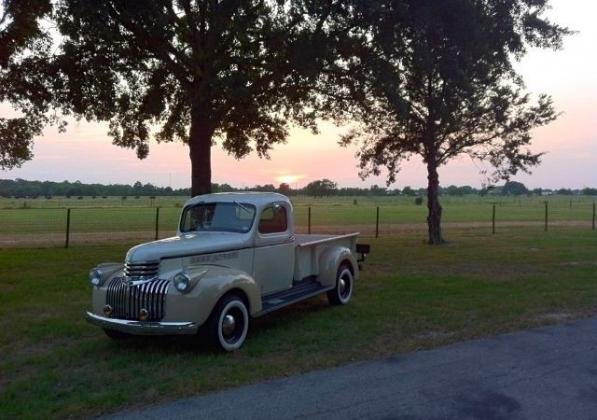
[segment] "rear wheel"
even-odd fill
[[[109,329],[103,329],[103,330],[108,337],[114,340],[123,340],[131,337],[131,335],[120,331]]]
[[[208,321],[208,338],[213,347],[221,351],[234,351],[241,347],[245,340],[248,332],[249,320],[249,315],[246,304],[240,297],[234,294],[230,294],[222,298],[215,307]]]
[[[354,277],[349,265],[346,263],[342,263],[337,271],[336,286],[334,289],[327,292],[327,297],[331,305],[346,305],[350,300],[352,295],[354,283]]]

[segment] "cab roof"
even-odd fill
[[[281,194],[272,192],[262,192],[250,191],[248,192],[232,192],[207,194],[196,196],[190,199],[185,203],[185,207],[191,205],[202,203],[225,202],[237,202],[251,204],[257,207],[262,207],[268,204],[276,202],[285,202],[290,204],[290,200],[285,196]]]

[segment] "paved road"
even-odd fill
[[[402,355],[380,361],[364,362],[305,374],[150,407],[142,410],[119,413],[115,418],[161,419],[168,418],[194,418],[217,419],[221,418],[284,419],[300,417],[334,419],[369,418],[428,419],[597,419],[597,317],[563,325],[542,328],[457,344],[433,350]]]

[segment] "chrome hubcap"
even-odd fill
[[[224,336],[229,336],[233,334],[235,330],[236,325],[236,321],[234,317],[230,314],[226,314],[224,318],[222,324],[222,332]]]
[[[219,316],[219,327],[217,333],[217,338],[222,349],[229,351],[237,349],[241,346],[245,339],[248,329],[248,322],[249,316],[245,304],[239,299],[232,299],[222,309]]]
[[[342,271],[338,279],[337,289],[339,297],[344,301],[347,301],[350,297],[352,290],[352,280],[353,278],[351,272],[347,270]]]
[[[344,296],[346,291],[346,281],[342,278],[340,278],[338,284],[338,288],[341,295]]]

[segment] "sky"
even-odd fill
[[[597,187],[597,28],[594,21],[597,11],[597,0],[551,0],[552,8],[548,14],[553,20],[578,32],[567,38],[561,51],[532,50],[516,66],[523,76],[529,91],[534,94],[545,93],[552,95],[555,106],[562,116],[548,126],[534,130],[532,151],[546,152],[541,165],[533,169],[532,175],[520,174],[513,178],[531,187],[557,188],[566,187],[578,188]],[[190,186],[190,164],[187,147],[181,143],[151,144],[149,157],[140,161],[133,150],[113,146],[107,132],[107,124],[71,121],[65,133],[59,133],[55,127],[49,127],[35,142],[33,160],[14,170],[0,170],[0,178],[60,181],[67,180],[88,183],[133,183],[137,181],[176,188]],[[213,182],[230,184],[239,187],[270,183],[276,185],[285,181],[293,187],[300,187],[313,180],[328,178],[343,186],[365,187],[385,184],[385,177],[370,177],[365,180],[359,179],[355,147],[342,148],[337,145],[338,137],[345,129],[322,121],[319,135],[300,129],[292,129],[287,143],[275,146],[268,160],[258,158],[254,153],[241,160],[236,160],[217,146],[212,149],[212,168]],[[451,161],[440,169],[440,181],[442,185],[469,185],[480,187],[485,181],[477,164],[465,156]],[[414,158],[404,164],[393,188],[408,186],[422,187],[426,185],[426,170],[420,159]],[[8,105],[0,103],[0,115],[9,117],[12,113]]]

